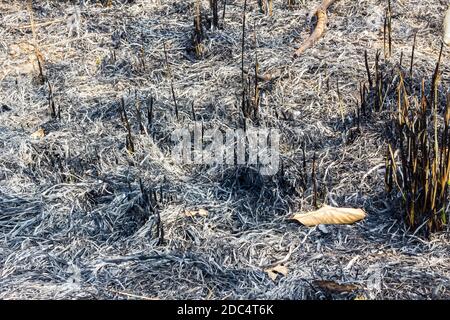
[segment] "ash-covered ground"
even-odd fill
[[[329,8],[328,32],[314,47],[295,60],[292,54],[311,30],[306,17],[318,1],[299,1],[290,9],[284,1],[274,1],[272,17],[261,13],[255,0],[247,2],[244,68],[251,79],[257,57],[261,74],[277,74],[271,80],[259,80],[261,98],[258,113],[246,121],[248,126],[280,130],[280,169],[276,175],[262,176],[254,166],[177,164],[171,157],[173,131],[200,122],[207,128],[243,129],[242,100],[242,14],[244,1],[228,0],[223,20],[223,2],[219,1],[219,30],[208,29],[209,1],[202,1],[204,30],[204,57],[196,58],[191,48],[196,1],[112,1],[111,7],[87,0],[82,8],[68,1],[33,1],[34,34],[26,1],[0,1],[0,299],[71,299],[82,298],[105,299],[355,299],[450,299],[450,251],[448,230],[425,239],[405,227],[399,205],[385,194],[384,169],[386,147],[381,123],[372,122],[353,135],[349,125],[359,103],[359,84],[367,79],[363,53],[367,50],[370,70],[374,69],[375,53],[384,49],[384,19],[387,1],[369,0],[339,0]],[[403,51],[403,65],[408,66],[414,35],[418,33],[414,61],[416,77],[430,79],[439,56],[442,20],[449,1],[392,1],[392,56],[386,64],[398,62]],[[320,205],[364,208],[368,217],[357,224],[307,228],[288,219],[295,213],[313,210],[314,196]],[[444,47],[441,89],[448,87],[449,49]],[[323,280],[353,287],[342,294],[324,289]],[[272,280],[264,269],[283,264],[289,272]],[[122,98],[130,126],[129,134],[122,118]],[[172,90],[176,98],[179,113],[176,119]],[[39,78],[39,58],[46,82]],[[203,208],[207,214],[188,215]],[[129,152],[130,133],[135,152]],[[53,105],[57,115],[50,115]]]

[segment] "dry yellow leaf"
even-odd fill
[[[363,295],[359,295],[355,297],[354,300],[367,300],[367,298]]]
[[[45,136],[45,132],[43,128],[40,128],[32,134],[31,133],[31,137],[36,139],[43,138]]]
[[[195,210],[193,210],[185,211],[185,215],[190,217],[199,216],[204,217],[208,216],[208,211],[202,208],[201,209]]]
[[[285,266],[281,265],[277,265],[277,266],[269,268],[264,270],[273,281],[275,281],[279,274],[286,276],[288,273],[288,268]]]
[[[292,219],[297,221],[301,223],[306,226],[313,226],[321,224],[350,224],[363,219],[366,217],[366,213],[362,209],[348,208],[338,208],[329,206],[325,206],[317,210],[309,213],[303,214],[295,214]]]

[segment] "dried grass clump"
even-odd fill
[[[443,49],[443,44],[434,71],[428,81],[418,78],[413,69],[415,42],[415,38],[411,56],[411,66],[409,70],[402,67],[402,61],[394,65],[389,62],[380,65],[380,53],[376,54],[375,69],[375,78],[368,72],[369,90],[364,85],[361,90],[362,103],[359,112],[360,116],[374,115],[382,116],[385,122],[385,130],[387,147],[385,177],[386,191],[392,194],[396,191],[402,208],[407,225],[415,231],[422,228],[423,234],[428,235],[432,232],[443,230],[449,218],[450,150],[449,145],[450,103],[449,96],[440,82],[442,73],[440,69]],[[366,69],[369,70],[366,53]]]
[[[388,147],[387,164],[386,172],[387,190],[391,191],[394,183],[401,193],[406,219],[409,226],[415,230],[425,224],[427,233],[442,230],[448,222],[450,212],[449,203],[450,167],[450,150],[449,146],[450,140],[449,126],[450,116],[450,98],[449,94],[443,102],[443,93],[438,88],[440,75],[439,67],[441,57],[440,55],[427,93],[424,79],[419,95],[408,93],[402,75],[399,76],[399,83],[397,87],[398,104],[397,115],[394,119],[396,136]],[[398,147],[401,166],[399,173],[393,149]]]

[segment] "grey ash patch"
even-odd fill
[[[255,4],[249,6],[244,60],[249,76],[252,80],[257,49],[260,73],[278,73],[276,79],[259,82],[264,91],[256,126],[280,129],[283,170],[275,176],[264,179],[245,167],[178,165],[170,157],[172,131],[193,123],[192,102],[197,119],[209,127],[241,128],[241,1],[228,1],[223,30],[208,30],[205,44],[207,52],[203,59],[186,58],[193,26],[194,1],[114,1],[111,7],[103,7],[99,1],[86,1],[80,12],[80,38],[73,32],[69,38],[65,11],[73,2],[44,1],[34,7],[38,42],[45,61],[44,70],[53,88],[55,103],[61,110],[61,119],[49,118],[48,87],[32,81],[37,72],[21,73],[13,67],[27,63],[27,52],[15,58],[5,50],[0,51],[0,261],[0,299],[66,299],[77,298],[102,299],[156,298],[165,299],[352,299],[359,295],[375,299],[446,299],[450,298],[449,241],[448,230],[425,241],[408,231],[398,216],[398,209],[384,197],[384,142],[377,125],[365,127],[349,138],[347,130],[356,107],[360,81],[366,81],[363,51],[367,50],[372,62],[377,50],[384,49],[378,14],[385,2],[377,0],[340,0],[332,7],[328,31],[318,44],[297,60],[292,59],[293,50],[310,32],[304,21],[311,8],[309,1],[290,11],[282,1],[275,1],[273,18],[260,14]],[[438,1],[393,1],[393,61],[398,61],[403,50],[405,66],[412,46],[412,30],[419,30],[415,58],[418,76],[430,77],[440,49],[439,24],[445,6]],[[352,226],[327,226],[327,234],[319,228],[308,228],[289,221],[293,212],[313,210],[312,160],[315,153],[318,203],[365,208],[368,218]],[[25,1],[0,2],[0,48],[22,43],[33,43]],[[329,293],[317,286],[319,279],[357,285],[359,290],[351,293]],[[130,124],[135,153],[126,151],[127,132],[119,111],[122,97],[126,102],[126,113]],[[272,281],[263,269],[281,261],[288,267],[289,273]],[[165,43],[179,109],[179,120],[175,117],[169,77],[164,57]],[[448,87],[448,50],[441,65],[444,72],[442,90]],[[30,135],[44,124],[49,126],[46,136],[36,139]],[[187,217],[186,210],[207,209],[208,216]],[[140,132],[136,105],[141,109],[141,119],[150,134]],[[154,98],[152,124],[147,113],[150,96]],[[203,1],[205,13],[210,16],[207,1]],[[339,83],[341,102],[335,84]],[[258,42],[253,41],[255,26]]]

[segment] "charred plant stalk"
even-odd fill
[[[225,20],[226,10],[227,0],[223,0],[223,5],[222,20],[222,27],[224,26]]]
[[[48,97],[49,109],[51,118],[57,118],[57,117],[59,113],[57,113],[55,103],[54,101],[53,90],[52,86],[49,81],[48,84],[48,88],[49,92]]]
[[[317,188],[316,169],[316,156],[315,151],[313,155],[312,167],[312,171],[311,178],[313,185],[313,205],[316,209],[318,207],[317,204]]]
[[[246,17],[247,1],[248,0],[244,0],[243,14],[242,21],[242,31],[241,54],[241,74],[242,96],[242,103],[241,107],[244,117],[244,125],[246,125],[245,119],[248,115],[249,104],[247,84],[248,83],[245,76],[246,73],[244,67],[245,42]]]
[[[245,39],[246,19],[246,14],[247,0],[244,0],[244,4],[242,22],[242,31],[241,50],[241,74],[242,84],[244,87],[244,76],[245,72],[244,68],[244,64],[245,44]]]
[[[302,184],[304,191],[307,187],[308,180],[307,177],[306,158],[306,153],[305,148],[306,150],[306,144],[304,140],[302,143],[301,150],[302,148],[302,170],[303,168],[302,175]]]
[[[127,115],[125,107],[125,101],[123,97],[121,99],[121,104],[122,118],[127,131],[126,142],[126,147],[129,153],[134,153],[135,151],[135,149],[132,135],[131,128]]]
[[[369,86],[371,89],[373,86],[373,85],[371,77],[369,65],[368,60],[367,51],[366,49],[364,54],[365,60],[365,65],[368,78]]]
[[[167,71],[169,78],[172,96],[173,101],[175,110],[176,119],[178,120],[179,118],[178,107],[175,92],[173,82],[173,78],[170,66],[168,59],[167,48],[166,50],[166,45],[164,42],[164,50],[165,60]]]
[[[194,103],[193,101],[191,106],[192,116],[192,120],[195,121],[196,121],[196,116]]]
[[[411,89],[412,87],[412,80],[413,74],[414,58],[416,42],[417,32],[414,35],[414,37],[412,49],[411,55],[410,70],[409,74],[411,81]]]
[[[146,132],[145,126],[143,124],[142,119],[140,102],[137,97],[137,93],[135,99],[135,105],[136,117],[139,128],[139,130],[141,134],[145,134]]]
[[[147,127],[148,132],[150,132],[152,131],[153,121],[153,102],[154,104],[153,96],[150,96],[149,102],[149,106],[147,108]]]
[[[195,6],[194,28],[193,38],[192,39],[193,45],[195,52],[195,54],[197,58],[201,58],[203,56],[203,52],[204,50],[202,42],[204,37],[203,31],[203,27],[201,13],[201,7],[200,0],[197,0]]]
[[[257,47],[258,49],[258,43],[257,39],[256,26],[254,26],[254,33],[255,53],[255,71],[254,69],[255,75],[255,84],[254,89],[255,93],[254,96],[254,116],[256,119],[258,112],[260,100],[259,83],[258,84],[259,73],[259,69],[258,52]]]
[[[44,84],[46,80],[43,69],[43,60],[44,62],[43,56],[40,51],[38,47],[37,41],[36,28],[34,20],[32,4],[32,0],[28,0],[27,7],[29,16],[33,39],[33,46],[34,52],[38,67],[39,75],[39,80],[40,84]]]
[[[219,25],[219,21],[218,4],[218,0],[210,0],[210,6],[212,13],[212,22],[214,29],[218,29]]]
[[[388,0],[388,41],[389,53],[389,57],[393,56],[392,55],[392,15],[391,2],[392,1]]]

